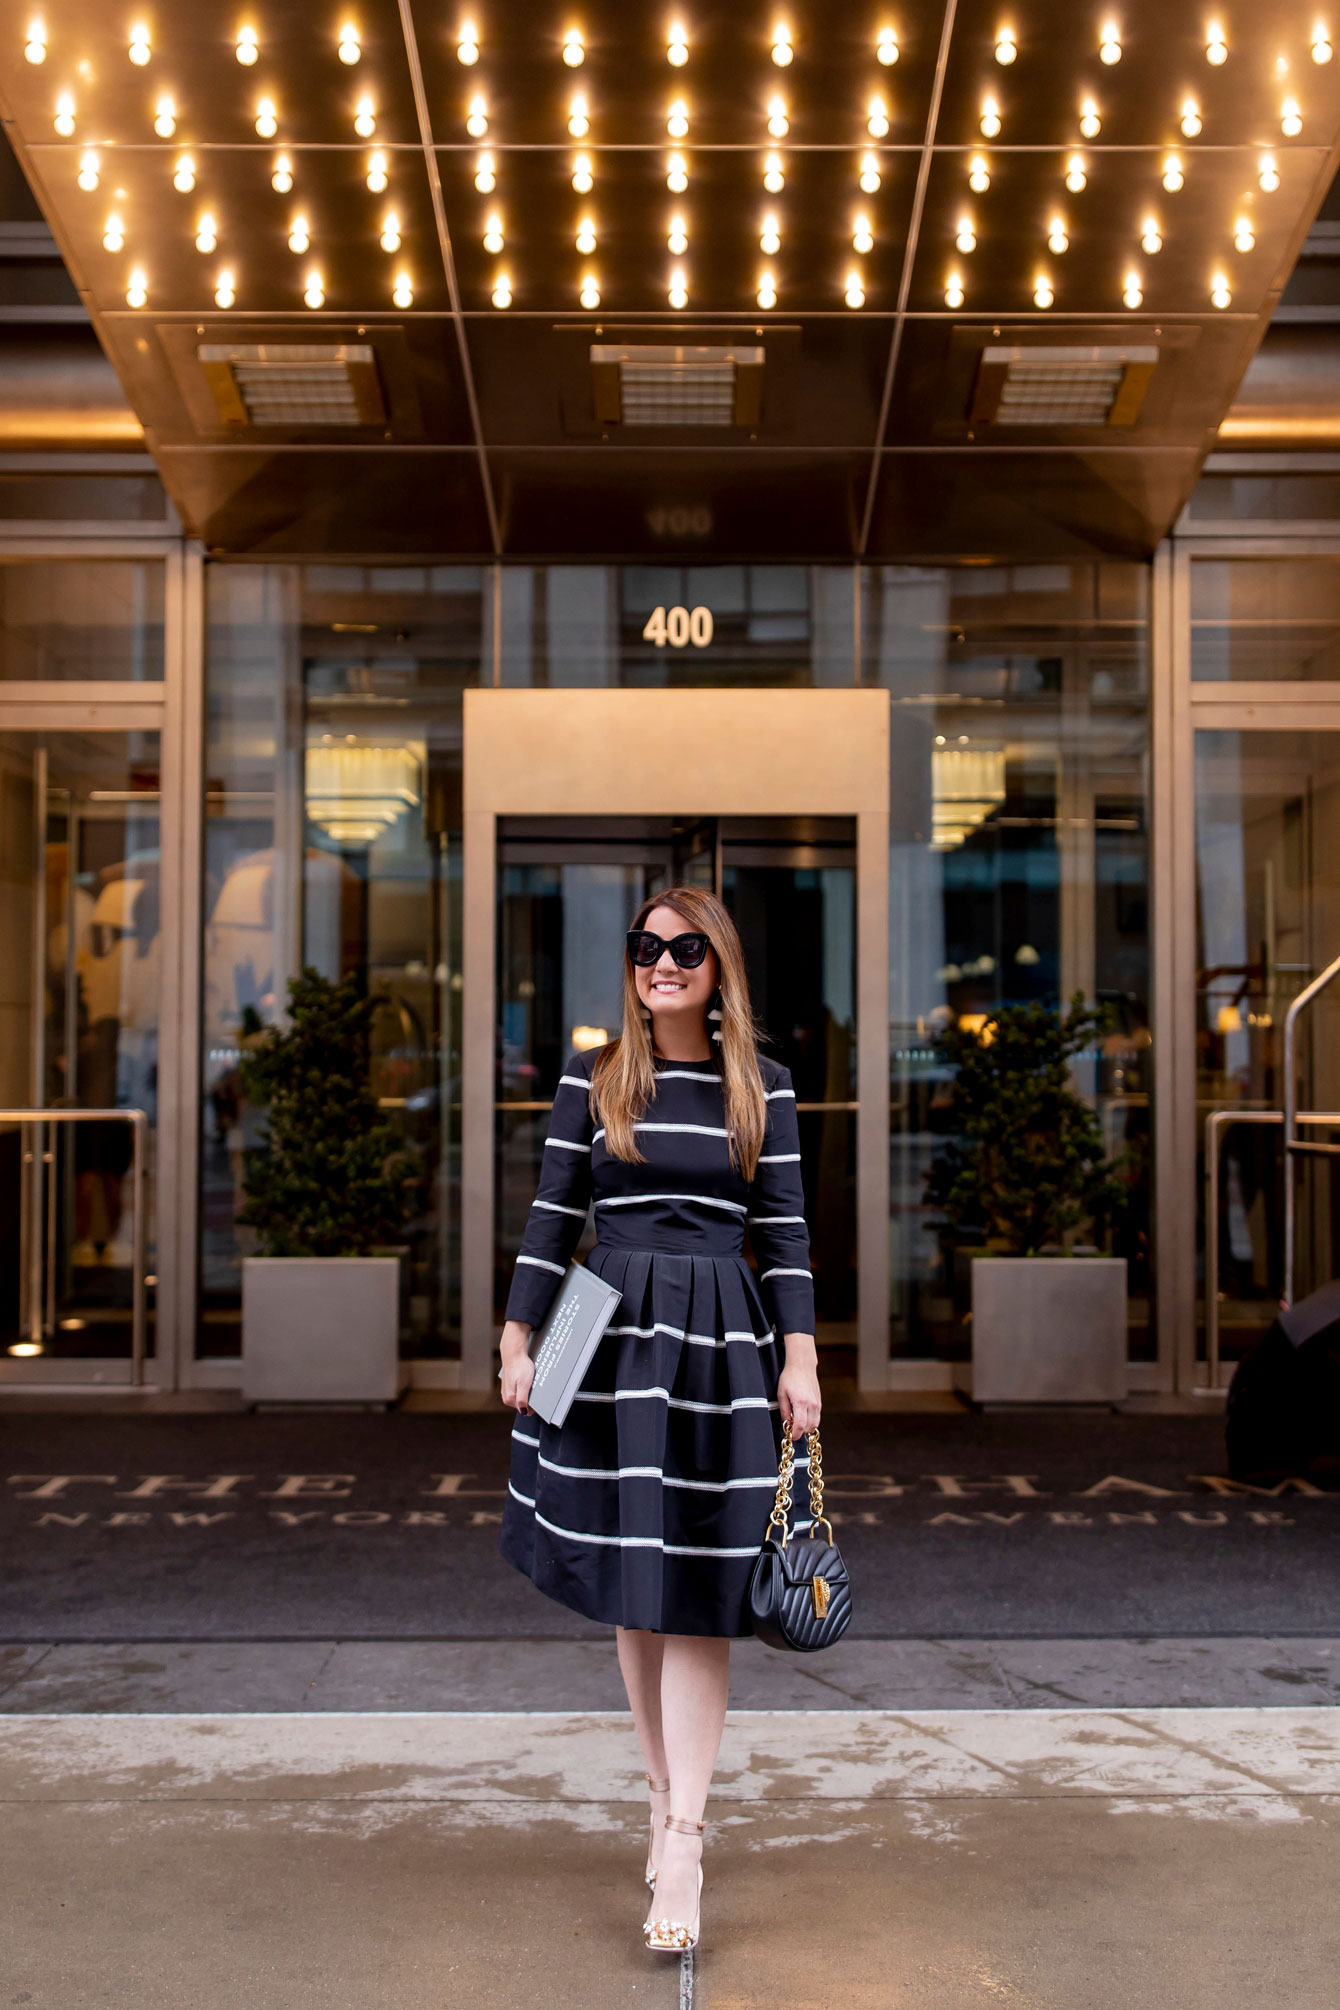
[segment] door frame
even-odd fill
[[[475,689],[464,693],[463,776],[462,1354],[459,1385],[481,1391],[493,1385],[497,1342],[493,1300],[494,1214],[497,821],[500,816],[845,816],[856,824],[858,1377],[861,1390],[889,1389],[888,953],[890,700],[883,689]],[[666,748],[689,744],[691,760],[666,760]]]

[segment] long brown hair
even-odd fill
[[[745,1180],[752,1183],[766,1127],[766,1102],[757,1056],[758,1027],[750,1000],[745,961],[739,936],[729,912],[712,893],[684,884],[645,898],[629,926],[640,929],[656,907],[668,907],[684,920],[685,929],[705,933],[718,960],[719,1022],[724,1108],[730,1158]],[[591,1071],[591,1108],[605,1131],[605,1144],[612,1156],[634,1163],[647,1162],[636,1143],[634,1127],[655,1092],[651,1022],[637,990],[632,961],[624,954],[622,1032],[598,1052]]]

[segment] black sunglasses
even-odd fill
[[[626,937],[628,952],[633,963],[641,968],[655,965],[667,947],[677,966],[688,969],[700,967],[710,945],[708,936],[700,932],[685,932],[668,941],[650,930],[629,930]]]

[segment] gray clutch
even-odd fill
[[[570,1261],[548,1313],[531,1341],[535,1372],[528,1402],[532,1410],[551,1425],[562,1425],[598,1344],[621,1301],[621,1293],[584,1266]]]

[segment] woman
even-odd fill
[[[540,1178],[511,1285],[501,1340],[503,1401],[517,1410],[501,1553],[558,1602],[617,1629],[618,1656],[651,1788],[647,1946],[678,1950],[698,1943],[702,1817],[727,1710],[730,1640],[751,1633],[746,1587],[776,1489],[782,1420],[799,1436],[819,1425],[820,1399],[795,1095],[788,1069],[758,1051],[742,948],[731,916],[712,894],[683,885],[643,901],[627,938],[621,1036],[602,1047],[569,1054],[554,1101]],[[623,1294],[561,1429],[530,1412],[529,1332],[545,1316],[594,1200],[597,1240],[586,1265]],[[746,1223],[761,1272],[757,1285],[741,1250]]]

